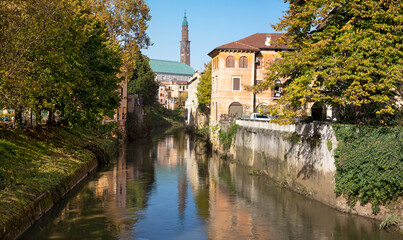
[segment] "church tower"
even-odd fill
[[[182,27],[182,39],[180,42],[180,62],[182,62],[190,66],[190,43],[188,33],[188,23],[186,15],[186,11],[185,10],[184,20],[183,18]]]

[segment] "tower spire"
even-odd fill
[[[190,43],[188,33],[188,23],[186,13],[186,9],[184,12],[184,17],[182,23],[182,39],[180,43],[180,61],[190,66]]]

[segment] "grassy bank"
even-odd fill
[[[81,129],[70,129],[51,127],[44,128],[16,130],[0,129],[0,226],[4,226],[17,216],[21,215],[36,198],[44,192],[49,192],[60,191],[60,186],[63,186],[65,181],[72,178],[72,176],[84,166],[96,158],[99,162],[106,163],[111,155],[116,154],[116,141],[105,133],[109,130],[94,132]]]
[[[184,125],[184,113],[182,109],[180,109],[170,110],[166,109],[160,105],[153,107],[150,112],[151,118],[152,119],[148,119],[153,123],[153,129],[164,128],[175,127],[179,126]]]

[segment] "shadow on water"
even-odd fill
[[[402,239],[398,236],[378,229],[378,223],[367,219],[338,212],[318,202],[307,199],[303,196],[279,187],[267,177],[250,175],[248,168],[221,159],[216,154],[212,153],[206,145],[195,137],[184,133],[183,129],[172,129],[168,131],[156,132],[149,138],[127,143],[123,147],[119,157],[112,166],[102,169],[87,179],[72,191],[43,218],[24,234],[20,239],[375,239]]]

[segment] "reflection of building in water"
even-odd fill
[[[159,141],[157,145],[157,160],[159,165],[166,166],[176,167],[179,163],[180,157],[178,154],[178,151],[173,136],[168,136],[162,140]]]
[[[118,233],[120,237],[125,238],[130,236],[132,227],[131,224],[127,224],[127,220],[123,216],[128,216],[127,203],[127,185],[128,171],[133,179],[132,173],[134,172],[132,165],[126,165],[126,155],[124,151],[118,159],[117,162],[112,171],[107,172],[101,176],[98,180],[93,182],[97,198],[102,198],[107,205],[108,206],[104,206],[106,216],[111,219],[115,226],[119,229]]]
[[[196,192],[199,186],[199,182],[198,165],[196,159],[195,152],[193,149],[193,147],[189,137],[187,137],[186,140],[186,148],[184,156],[185,156],[186,166],[186,170],[187,176],[190,182],[192,190]]]
[[[209,239],[233,239],[233,236],[240,236],[239,239],[269,239],[273,238],[271,229],[267,225],[261,225],[258,217],[254,216],[248,207],[246,202],[240,202],[239,198],[236,197],[231,194],[229,189],[222,188],[220,184],[219,173],[221,170],[219,160],[214,161],[210,161],[210,165],[209,169],[213,171],[215,174],[210,175],[209,202],[209,211],[210,215],[208,225]]]

